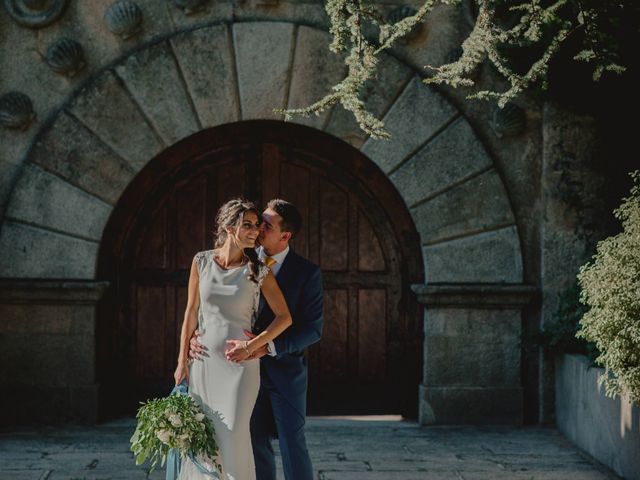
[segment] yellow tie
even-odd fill
[[[273,265],[277,263],[277,260],[269,256],[267,256],[264,258],[264,262],[266,266],[270,269],[271,269]]]

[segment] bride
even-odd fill
[[[219,209],[216,219],[217,232],[214,249],[196,253],[192,263],[188,287],[188,299],[181,332],[178,363],[174,376],[177,385],[185,378],[189,386],[189,393],[213,422],[222,471],[221,480],[255,480],[255,468],[250,433],[250,419],[259,389],[259,360],[251,358],[253,353],[283,332],[292,322],[284,297],[268,267],[260,262],[254,248],[259,231],[260,219],[259,211],[253,203],[240,199],[232,199]],[[251,323],[259,303],[260,291],[275,315],[274,320],[264,332],[248,341],[244,331],[251,331]],[[188,365],[189,340],[197,326],[202,333],[200,340],[207,348],[207,356]],[[182,464],[180,479],[211,479],[186,457]],[[212,465],[208,465],[209,470],[215,470]]]

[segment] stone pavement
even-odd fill
[[[582,480],[619,479],[616,475],[570,444],[557,430],[540,427],[515,428],[507,427],[420,427],[414,423],[390,420],[309,418],[307,435],[317,480]],[[125,419],[92,427],[74,426],[12,429],[0,431],[0,480],[53,480],[144,479],[146,475],[142,467],[136,467],[129,451],[129,439],[134,427],[134,419]],[[154,471],[149,478],[164,479],[164,471]]]

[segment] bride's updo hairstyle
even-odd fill
[[[254,203],[241,198],[236,198],[228,201],[221,206],[216,215],[216,227],[214,248],[217,249],[224,245],[228,237],[227,229],[240,227],[245,213],[250,212],[255,213],[260,221],[261,213]],[[261,263],[254,248],[245,248],[242,253],[247,257],[250,270],[250,279],[257,283],[257,278],[259,271],[259,267]]]

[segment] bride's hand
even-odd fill
[[[225,352],[227,360],[234,362],[240,362],[246,360],[250,357],[250,353],[247,350],[247,341],[239,340],[229,340],[226,342],[227,346]]]
[[[186,363],[179,363],[174,373],[175,384],[178,385],[182,382],[183,378],[184,379],[188,382],[189,378],[189,371],[188,364]]]

